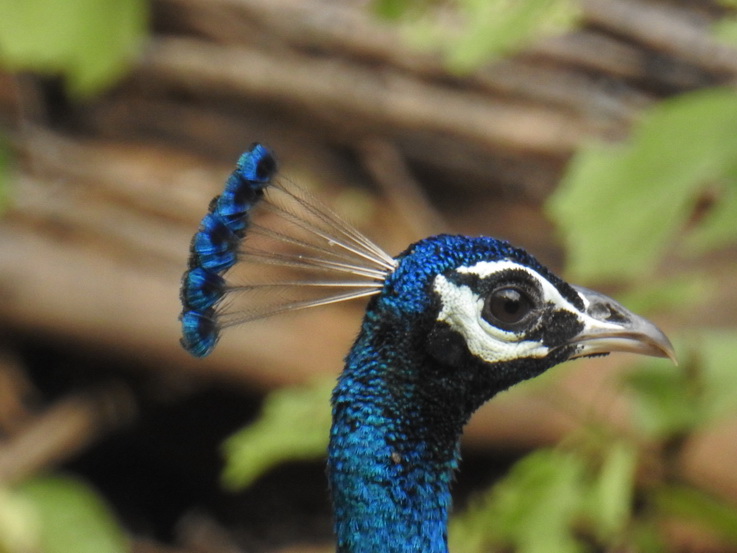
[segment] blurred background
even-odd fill
[[[467,429],[451,534],[452,550],[473,552],[737,551],[737,48],[737,13],[731,0],[569,0],[430,3],[419,0],[38,0],[0,5],[0,549],[1,553],[329,551],[333,545],[323,454],[327,441],[329,391],[361,321],[361,302],[266,319],[230,330],[207,360],[190,358],[179,345],[179,285],[193,232],[242,151],[256,140],[275,150],[282,174],[320,197],[394,256],[418,238],[444,231],[494,235],[524,247],[571,281],[603,290],[653,319],[675,340],[680,365],[620,356],[573,362],[492,401],[475,416]]]

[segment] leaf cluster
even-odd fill
[[[88,96],[111,84],[122,76],[140,47],[146,31],[148,3],[144,0],[36,0],[30,1],[0,0],[0,65],[11,71],[31,71],[65,77],[67,89],[73,96]]]
[[[450,70],[459,73],[467,73],[492,59],[515,51],[541,37],[561,32],[572,27],[578,18],[578,3],[573,0],[528,0],[524,2],[505,0],[457,0],[450,2],[431,2],[416,0],[378,0],[373,4],[378,14],[399,24],[409,42],[422,50],[439,52]]]
[[[113,512],[101,499],[97,491],[84,482],[68,476],[38,476],[12,487],[0,487],[0,553],[126,553],[130,548]]]

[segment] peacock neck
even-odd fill
[[[329,452],[329,475],[334,506],[338,551],[342,553],[367,552],[378,553],[447,552],[447,519],[451,503],[450,486],[458,461],[458,444],[462,428],[471,411],[467,403],[444,395],[453,391],[434,388],[438,378],[427,373],[439,370],[417,341],[423,333],[411,332],[412,321],[406,321],[401,332],[369,310],[361,332],[347,359],[345,369],[333,394],[333,422]]]

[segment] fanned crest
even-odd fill
[[[280,313],[364,297],[378,293],[387,274],[395,268],[395,260],[321,202],[291,182],[276,178],[277,166],[271,151],[259,144],[255,144],[238,159],[236,168],[227,180],[223,193],[213,199],[191,243],[189,267],[182,277],[181,298],[182,346],[192,354],[202,358],[212,352],[224,328]]]

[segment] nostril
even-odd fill
[[[607,320],[610,316],[611,312],[610,308],[607,304],[601,303],[593,303],[589,306],[588,313],[589,315],[598,320]]]
[[[588,314],[597,320],[615,323],[625,323],[629,321],[629,318],[625,312],[612,303],[606,302],[597,302],[591,304],[588,310]]]

